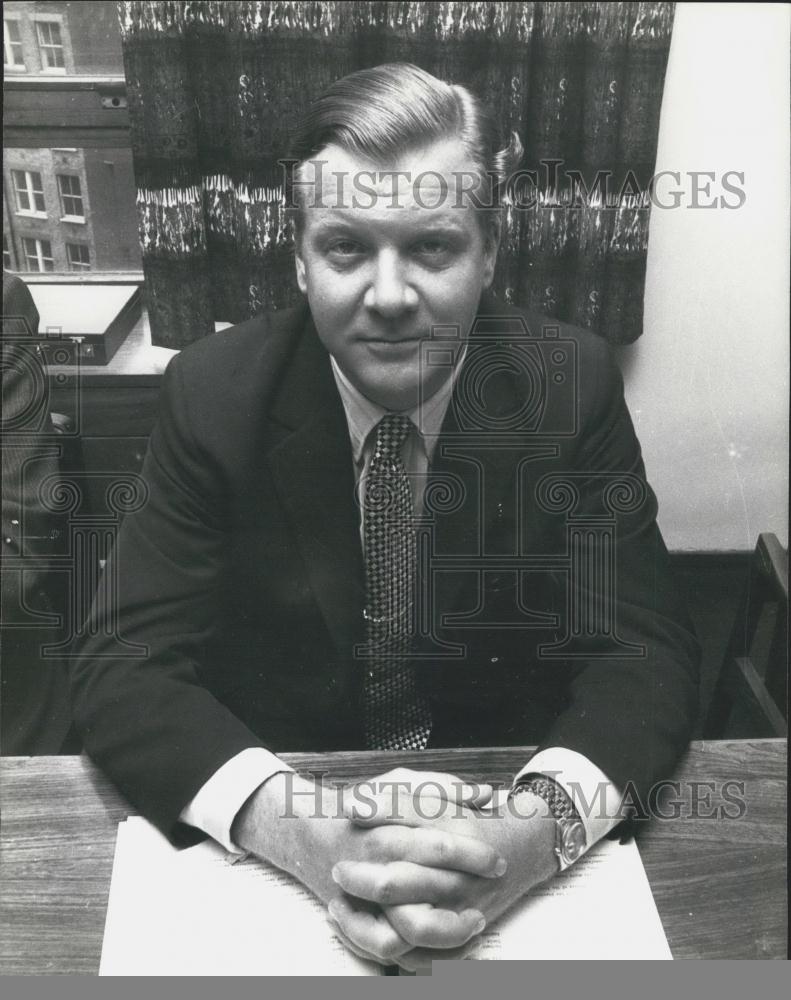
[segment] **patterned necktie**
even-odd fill
[[[364,721],[367,747],[380,750],[425,749],[431,729],[431,712],[427,700],[417,689],[413,667],[410,660],[415,568],[415,532],[412,494],[400,450],[411,428],[409,418],[399,414],[387,414],[378,425],[374,454],[364,484],[364,528],[367,605],[364,613],[368,624],[368,657],[364,689]]]

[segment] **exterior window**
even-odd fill
[[[88,246],[83,244],[76,244],[68,243],[66,246],[69,266],[69,270],[74,271],[86,271],[91,270],[90,255]]]
[[[36,24],[42,67],[46,71],[65,72],[65,66],[63,46],[61,35],[60,26],[57,22],[37,21]]]
[[[15,20],[4,20],[4,66],[10,68],[25,69],[19,23]]]
[[[14,270],[13,260],[8,237],[4,234],[3,239],[3,266],[5,270]]]
[[[142,267],[118,6],[114,0],[83,2],[15,2],[3,4],[5,82],[4,103],[4,183],[7,196],[3,222],[12,267],[21,272],[48,267],[33,241],[26,255],[23,239],[49,241],[55,274],[64,273],[64,284],[85,282],[99,271],[126,275],[125,281],[142,281]],[[69,255],[67,243],[82,245]],[[42,274],[38,278],[46,283],[53,274]],[[103,98],[107,106],[98,112]]]
[[[70,175],[58,175],[58,182],[61,202],[62,216],[84,219],[84,212],[80,181],[78,177]]]
[[[40,172],[13,170],[13,178],[18,212],[32,214],[46,212],[41,175]]]
[[[50,240],[43,240],[32,238],[23,238],[22,242],[26,262],[27,270],[37,272],[54,272],[54,261],[52,255],[51,244]]]

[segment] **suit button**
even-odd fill
[[[490,662],[491,664],[495,664],[499,662],[499,657],[495,656],[490,658]]]

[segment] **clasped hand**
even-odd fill
[[[338,933],[350,949],[362,957],[396,963],[412,972],[436,958],[463,957],[485,926],[537,883],[551,877],[557,867],[552,853],[553,825],[534,821],[546,815],[543,802],[535,800],[533,815],[506,810],[502,795],[493,796],[492,786],[469,786],[453,775],[397,769],[359,786],[351,786],[343,798],[344,814],[358,832],[366,832],[366,858],[343,858],[332,867],[332,877],[341,891],[329,901],[329,912]]]
[[[557,867],[554,855],[554,821],[547,822],[546,804],[530,795],[521,795],[518,815],[489,785],[473,786],[450,774],[397,769],[359,784],[335,790],[291,773],[277,773],[260,787],[239,813],[231,831],[234,842],[294,875],[324,902],[338,934],[357,955],[414,971],[435,958],[462,957],[483,928],[535,885],[551,877]]]

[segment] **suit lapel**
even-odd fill
[[[314,594],[343,662],[351,662],[353,645],[362,640],[364,593],[364,575],[351,448],[345,414],[331,370],[329,359],[309,319],[284,379],[271,416],[280,424],[278,440],[267,456],[278,494],[291,522]]]
[[[520,412],[530,391],[521,372],[507,367],[484,382],[485,399],[476,401],[486,409],[487,421],[476,421],[474,409],[470,403],[476,378],[475,366],[480,370],[490,364],[489,344],[496,346],[498,330],[519,331],[519,326],[510,327],[507,317],[513,310],[485,296],[481,304],[475,339],[479,344],[480,356],[469,349],[464,368],[456,384],[433,459],[429,485],[439,490],[442,483],[453,483],[463,498],[457,508],[435,514],[432,521],[433,552],[445,566],[457,558],[458,570],[439,573],[435,585],[435,613],[458,609],[459,589],[470,586],[476,578],[472,566],[478,558],[520,555],[524,548],[526,525],[521,524],[529,505],[525,504],[524,492],[531,489],[534,478],[531,462],[557,455],[557,446],[528,432],[497,433],[496,426],[513,427],[512,415]],[[483,581],[479,576],[481,598]]]
[[[460,588],[471,585],[475,579],[475,566],[483,557],[500,554],[515,555],[516,483],[517,453],[513,445],[499,447],[491,434],[471,434],[460,428],[454,399],[446,417],[434,456],[428,489],[437,491],[452,490],[458,498],[458,504],[450,505],[448,510],[438,509],[431,517],[432,555],[448,568],[438,573],[433,581],[435,613],[457,609]]]

